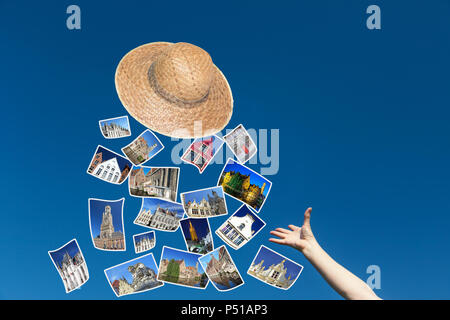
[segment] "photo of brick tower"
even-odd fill
[[[208,219],[207,218],[195,219],[188,218],[186,219],[180,220],[181,229],[185,240],[188,251],[196,253],[203,254],[207,253],[213,250],[213,240]]]
[[[223,187],[224,192],[230,196],[248,205],[252,208],[259,212],[263,205],[270,191],[272,183],[268,180],[245,166],[229,158],[219,178],[218,185]]]
[[[244,284],[244,282],[240,274],[227,250],[225,246],[221,246],[213,251],[201,257],[199,260],[202,266],[205,270],[208,277],[217,290],[222,291],[226,291],[234,289]]]
[[[107,251],[125,251],[126,247],[123,220],[123,212],[124,198],[114,201],[98,199],[91,199],[89,201],[89,214],[91,234],[92,240],[95,248]]]
[[[183,205],[185,211],[188,216],[192,218],[201,218],[218,216],[227,214],[227,208],[224,193],[222,187],[218,186],[219,187],[214,187],[197,190],[183,193],[180,194],[181,201]]]
[[[104,181],[106,181],[115,184],[121,184],[127,178],[133,164],[127,159],[101,146],[98,146],[89,166],[87,172],[89,174]]]
[[[129,181],[129,189],[130,195],[138,197],[151,197],[167,199],[172,201],[176,201],[178,187],[179,173],[179,168],[173,167],[156,167],[134,166],[130,174]]]
[[[144,132],[128,145],[123,148],[122,147],[122,151],[127,157],[134,165],[138,165],[142,164],[146,162],[152,158],[162,150],[165,149],[163,145],[153,132],[147,129]]]
[[[152,252],[148,254],[128,261],[104,270],[107,280],[114,292],[118,297],[130,294],[140,293],[163,286],[162,282],[157,280],[157,276],[158,268]]]
[[[120,117],[102,120],[99,121],[100,130],[104,138],[108,139],[112,139],[126,137],[131,135],[130,126],[128,116]]]
[[[257,279],[275,287],[287,290],[295,283],[304,267],[264,246],[261,246],[250,267],[247,273]]]
[[[196,139],[188,148],[181,158],[184,161],[193,165],[197,167],[201,174],[207,166],[218,151],[223,145],[224,141],[217,136],[213,135],[214,136],[210,136]]]
[[[164,246],[162,251],[160,265],[159,267],[158,280],[178,285],[201,289],[204,289],[208,283],[208,278],[199,262],[200,254],[193,253]]]
[[[133,240],[135,249],[135,253],[141,253],[150,250],[155,247],[156,243],[155,232],[153,231],[149,231],[147,232],[142,233],[134,235],[133,236]]]
[[[68,293],[82,286],[89,278],[89,274],[86,262],[75,238],[58,249],[48,252],[50,257],[62,280],[66,293]]]

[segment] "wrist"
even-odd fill
[[[302,250],[301,251],[308,260],[314,259],[313,258],[314,256],[321,251],[321,248],[319,244],[315,239],[311,239],[308,243],[308,245]]]

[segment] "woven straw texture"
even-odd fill
[[[226,79],[219,69],[214,65],[208,53],[202,49],[193,45],[185,43],[179,43],[155,42],[138,47],[126,54],[120,62],[117,68],[115,78],[116,89],[120,100],[129,113],[138,121],[150,129],[164,135],[179,138],[198,138],[214,134],[222,130],[228,123],[231,117],[233,109],[233,100],[231,90]]]

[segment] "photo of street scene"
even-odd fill
[[[156,167],[134,166],[130,174],[129,181],[129,189],[130,195],[138,197],[153,197],[166,199],[174,201],[176,200],[178,187],[179,175],[179,168],[173,167]]]

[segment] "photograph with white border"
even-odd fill
[[[234,160],[229,157],[219,177],[217,185],[222,186],[225,193],[235,199],[247,205],[253,209],[258,213],[264,204],[269,194],[272,184],[268,179],[257,173],[253,170]]]
[[[179,222],[184,216],[184,210],[181,204],[173,201],[155,198],[143,198],[141,208],[137,216],[134,221],[134,224],[145,227],[162,231],[175,232],[180,226]]]
[[[215,135],[209,136],[195,139],[193,143],[188,147],[186,151],[181,158],[181,160],[187,163],[195,166],[198,170],[200,174],[205,170],[208,165],[225,142],[221,138]]]
[[[89,222],[91,237],[94,247],[97,249],[105,251],[126,251],[126,244],[123,217],[123,210],[125,198],[123,198],[116,200],[108,200],[92,198],[88,199]]]
[[[63,283],[66,293],[72,292],[73,290],[78,289],[89,280],[89,273],[86,262],[76,239],[74,238],[62,246],[55,250],[47,251]]]
[[[261,245],[247,272],[247,274],[263,282],[279,289],[288,290],[297,280],[303,269],[303,266],[265,246]]]
[[[104,138],[109,139],[114,139],[131,136],[131,132],[129,120],[128,116],[122,116],[120,117],[110,118],[108,119],[100,120],[99,123],[100,130]]]
[[[194,253],[169,247],[163,245],[160,263],[159,265],[158,280],[175,285],[203,290],[207,287],[209,280],[199,261],[200,256],[202,255]]]
[[[239,162],[243,164],[253,157],[257,153],[257,149],[256,145],[251,137],[247,131],[242,124],[240,124],[226,135],[223,138],[230,149],[236,157]]]
[[[157,279],[158,266],[152,253],[148,253],[148,254],[132,259],[104,270],[105,275],[111,288],[117,297],[120,297],[125,295],[141,293],[158,288],[165,284]]]
[[[164,146],[156,135],[150,130],[146,129],[145,131],[141,133],[138,137],[129,144],[121,149],[126,156],[135,166],[144,164],[146,162],[151,159],[164,149]]]
[[[96,151],[93,156],[87,171],[88,174],[93,176],[99,179],[113,184],[120,185],[125,181],[129,174],[133,165],[129,160],[122,156],[98,144]]]
[[[131,171],[129,179],[129,194],[134,197],[139,197],[143,198],[148,197],[165,199],[173,201],[176,201],[179,181],[180,168],[176,167],[158,167],[134,166]]]
[[[180,228],[186,245],[187,251],[200,254],[205,254],[214,250],[214,246],[212,234],[208,218],[187,218],[180,220]]]
[[[191,218],[208,218],[220,216],[228,214],[228,210],[224,193],[222,186],[216,186],[212,187],[186,192],[180,194],[180,198],[183,205],[184,210],[187,216]]]
[[[233,249],[238,250],[252,239],[265,227],[266,223],[253,212],[248,206],[244,204],[219,227],[215,232],[223,241]]]
[[[240,274],[225,245],[222,246],[209,253],[204,255],[199,259],[200,263],[214,287],[219,291],[223,292],[233,290],[243,285],[244,281]]]
[[[141,233],[133,235],[133,240],[135,251],[136,255],[137,254],[148,251],[154,248],[156,244],[156,235],[155,231],[151,230],[153,231],[148,231]]]

